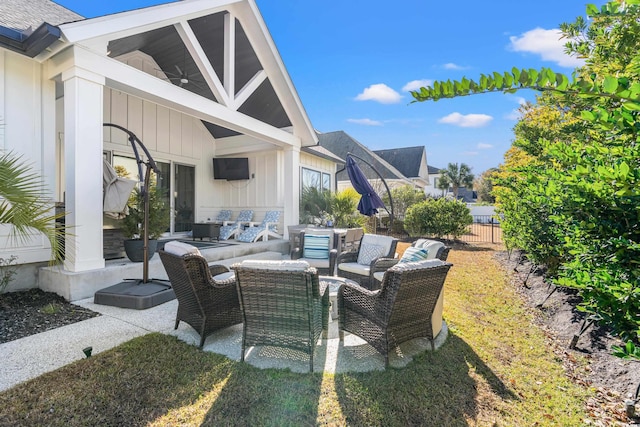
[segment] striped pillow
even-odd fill
[[[421,248],[412,247],[408,247],[405,251],[402,257],[399,262],[415,262],[419,261],[426,260],[428,256],[428,250]]]
[[[329,250],[330,236],[326,235],[306,235],[306,233],[304,237],[303,256],[304,258],[315,259],[329,259]]]

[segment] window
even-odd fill
[[[302,189],[309,188],[315,188],[319,190],[331,190],[331,175],[329,174],[318,171],[305,168],[302,168],[301,183]]]

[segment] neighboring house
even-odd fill
[[[438,182],[441,177],[441,168],[437,168],[433,166],[429,165],[428,168],[428,184],[425,188],[425,194],[428,196],[438,197],[444,196],[445,192],[443,189],[438,188]]]
[[[134,155],[125,133],[115,128],[103,127],[103,123],[113,123],[134,132],[143,142],[163,172],[158,183],[168,190],[172,212],[190,212],[189,220],[172,218],[167,236],[186,236],[190,221],[198,222],[214,216],[220,209],[254,208],[258,221],[267,210],[281,210],[282,230],[298,221],[299,190],[303,168],[327,175],[332,187],[337,159],[324,153],[300,150],[317,145],[317,137],[254,0],[186,0],[89,19],[47,0],[1,0],[0,5],[0,148],[21,154],[42,175],[55,200],[67,210],[66,225],[72,229],[66,240],[66,257],[62,272],[73,274],[104,269],[103,232],[111,226],[102,216],[102,159],[124,167],[137,177]],[[48,261],[50,251],[46,240],[40,237],[20,245],[8,238],[7,228],[0,228],[0,258],[16,254],[22,264]],[[213,180],[213,157],[248,157],[250,179],[241,181]]]
[[[416,146],[414,147],[406,147],[381,150],[373,150],[374,153],[397,169],[404,177],[408,178],[412,181],[415,188],[423,189],[428,185],[429,181],[426,151],[424,146]]]
[[[384,197],[386,190],[380,177],[382,177],[390,189],[406,185],[410,185],[414,186],[414,182],[405,176],[395,167],[349,135],[343,131],[333,131],[335,132],[318,133],[319,145],[332,153],[339,158],[345,160],[348,153],[351,153],[359,157],[371,165],[378,173],[374,171],[367,165],[355,157],[355,160],[378,194]],[[352,186],[346,170],[342,167],[336,174],[337,190],[339,191]]]

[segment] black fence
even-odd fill
[[[469,232],[459,237],[459,240],[468,242],[503,243],[502,236],[502,231],[500,223],[498,219],[491,215],[474,215],[472,224],[469,228]]]

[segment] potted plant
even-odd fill
[[[144,221],[144,198],[141,189],[136,187],[129,198],[128,207],[129,213],[121,222],[122,231],[126,239],[124,242],[124,249],[129,259],[134,262],[140,262],[144,261],[144,256],[143,251],[144,243],[143,239],[144,233],[143,227]],[[148,249],[148,258],[151,259],[154,255],[157,249],[157,239],[167,230],[170,218],[169,215],[169,208],[166,204],[163,198],[163,190],[153,184],[149,192]]]

